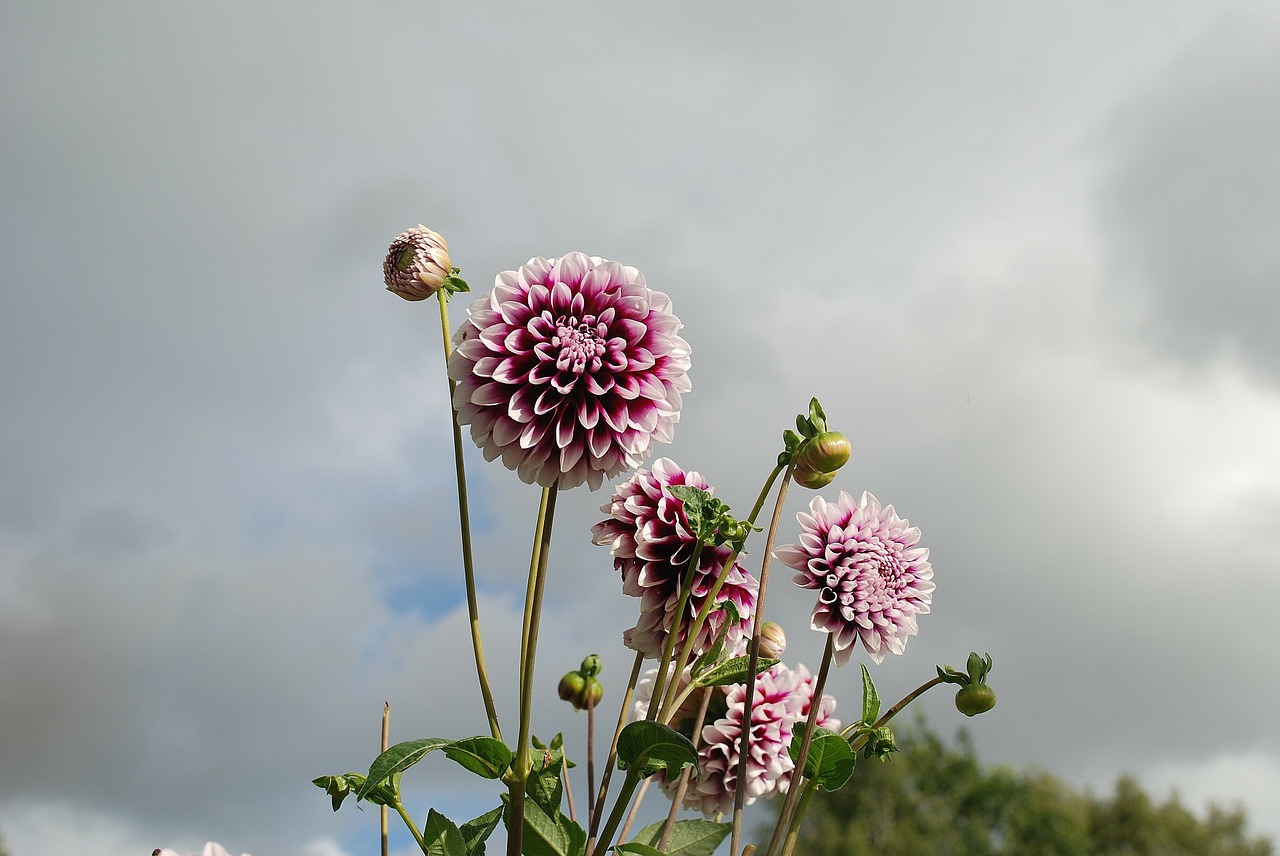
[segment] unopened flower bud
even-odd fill
[[[558,694],[561,699],[572,704],[576,711],[587,708],[589,702],[592,707],[598,705],[603,693],[603,687],[599,680],[593,676],[589,677],[578,671],[572,671],[563,676],[558,686]]]
[[[793,469],[793,479],[799,485],[806,488],[816,490],[828,485],[835,479],[836,471],[824,472],[816,472],[806,469]]]
[[[583,660],[579,670],[581,674],[587,677],[593,677],[601,671],[602,666],[600,658],[597,654],[591,654]]]
[[[955,704],[958,710],[965,715],[971,717],[991,710],[996,705],[996,697],[994,691],[987,685],[983,683],[972,683],[963,687],[956,693]]]
[[[398,235],[390,245],[384,264],[384,279],[387,289],[407,300],[418,301],[431,297],[442,285],[451,272],[451,263],[447,243],[441,235],[420,225]]]
[[[805,442],[796,452],[793,459],[796,470],[803,470],[815,473],[834,473],[847,463],[851,456],[851,442],[840,432],[827,431],[818,434]]]
[[[761,633],[760,656],[776,659],[781,659],[787,643],[786,637],[782,627],[775,622],[765,621],[761,627]]]

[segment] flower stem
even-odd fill
[[[816,780],[805,783],[804,791],[788,829],[782,856],[791,856],[796,844],[802,820],[809,804],[816,792],[818,784]]]
[[[388,820],[388,808],[385,804],[380,809],[380,850],[381,856],[388,856],[389,837]],[[384,709],[381,722],[381,752],[385,753],[388,749],[389,741],[389,701],[384,701]]]
[[[595,714],[594,693],[590,690],[592,686],[588,685],[587,698],[587,781],[587,807],[591,806],[594,802],[595,784]]]
[[[676,790],[672,797],[671,807],[663,827],[657,849],[663,851],[668,845],[675,821],[686,794],[690,777],[693,772],[693,767],[686,767],[681,773]],[[709,704],[714,688],[706,687],[703,691],[702,700],[693,726],[692,741],[695,751],[699,748],[702,730]]]
[[[413,836],[416,842],[424,854],[430,856],[425,842],[421,833],[401,802],[397,799],[394,807]]]
[[[591,812],[588,844],[586,850],[587,856],[592,856],[596,839],[596,832],[599,828],[603,814],[603,808],[609,785],[615,766],[618,742],[622,731],[626,723],[627,716],[636,685],[638,681],[644,658],[642,653],[637,652],[628,684],[622,699],[618,720],[612,740],[599,790],[595,803],[587,808]]]
[[[746,779],[752,723],[754,692],[761,640],[761,631],[772,552],[792,472],[792,465],[788,464],[779,489],[766,540],[762,561],[756,607],[752,622],[752,633],[749,655],[749,664],[745,687],[743,722],[739,750],[730,853],[737,853],[741,840],[746,792]]]
[[[639,791],[632,803],[630,810],[627,815],[618,836],[618,843],[621,844],[625,843],[628,837],[632,826],[653,779],[651,777],[645,779],[639,787]]]
[[[774,833],[765,856],[772,856],[782,843],[784,828],[789,831],[792,826],[792,812],[801,811],[796,805],[804,778],[803,773],[812,740],[813,732],[822,702],[823,694],[834,652],[834,634],[828,632],[823,658],[813,689],[809,711],[799,753],[797,758],[789,789],[782,807],[779,812]]]
[[[638,758],[633,766],[628,769],[612,812],[600,834],[595,852],[606,852],[611,845],[613,836],[623,818],[624,813],[631,798],[640,780],[637,770],[646,759]]]
[[[519,709],[519,736],[509,789],[510,793],[510,806],[508,826],[508,856],[521,856],[525,798],[525,784],[531,767],[529,747],[534,669],[540,619],[558,487],[554,485],[543,489],[535,534],[535,543],[532,555],[522,634]]]
[[[740,551],[735,551],[725,561],[712,586],[704,597],[703,602],[692,623],[677,661],[678,671],[674,674],[681,674],[692,657],[692,650],[710,614],[715,607],[715,599],[738,558]],[[776,479],[783,470],[782,466],[776,466],[771,472],[758,496],[746,522],[749,526],[753,526]],[[673,690],[664,695],[659,715],[657,721],[664,724],[678,707]]]
[[[657,718],[664,708],[664,703],[666,699],[667,677],[677,639],[677,630],[689,599],[704,545],[700,539],[695,545],[688,567],[683,578],[675,610],[672,614],[672,626],[666,634],[650,703],[647,719],[651,721],[661,721]],[[680,673],[673,671],[670,682],[673,687],[678,686]],[[692,637],[686,638],[686,648]]]
[[[478,679],[485,709],[492,736],[501,741],[501,734],[495,705],[488,677],[482,642],[474,570],[467,489],[463,453],[461,427],[453,401],[456,384],[454,380],[448,378],[457,489],[465,587],[468,607],[470,629]],[[440,308],[441,325],[446,366],[452,351],[450,327],[447,306],[448,295],[443,288],[437,291]]]

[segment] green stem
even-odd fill
[[[423,853],[429,856],[426,844],[421,833],[401,802],[397,800],[394,807],[412,834],[415,840]]]
[[[492,736],[501,741],[501,734],[496,707],[489,681],[482,643],[474,569],[467,488],[463,452],[461,427],[453,401],[456,385],[455,381],[448,377],[456,479],[457,485],[464,577],[473,650],[481,693]],[[441,325],[446,368],[452,350],[450,328],[447,306],[447,294],[443,288],[437,291],[440,308]]]
[[[739,758],[736,780],[738,786],[735,791],[732,835],[730,853],[738,853],[741,841],[746,791],[745,787],[751,730],[756,672],[758,668],[762,625],[772,552],[793,468],[788,464],[779,489],[766,540],[762,562],[756,606],[752,621],[752,633],[749,656],[749,665],[745,687],[743,725],[739,748]]]
[[[525,798],[525,784],[531,767],[529,747],[534,669],[542,603],[543,599],[556,500],[558,491],[557,484],[543,489],[536,530],[530,579],[527,593],[522,638],[519,708],[519,739],[509,790],[511,799],[508,826],[508,856],[521,856]]]
[[[791,856],[794,850],[797,841],[802,820],[809,804],[817,790],[817,780],[805,783],[804,792],[795,811],[795,815],[788,827],[785,845],[783,851],[783,856]]]
[[[678,671],[674,674],[682,674],[692,657],[693,647],[716,604],[716,598],[741,551],[734,551],[727,559],[706,596],[691,625],[677,661]],[[778,476],[783,470],[783,466],[775,466],[768,477],[753,506],[747,521],[748,526],[754,525],[772,487]],[[664,702],[657,721],[666,724],[668,718],[678,706],[673,707],[669,693]]]
[[[700,539],[695,545],[694,550],[682,581],[676,608],[673,614],[671,629],[667,633],[664,641],[648,712],[647,720],[657,721],[666,699],[667,675],[671,664],[677,637],[676,630],[679,626],[693,586],[704,545]],[[679,685],[679,672],[672,672],[670,683],[673,687]]]
[[[596,836],[603,814],[603,809],[608,789],[616,763],[617,748],[621,733],[625,726],[630,706],[643,664],[644,657],[642,653],[637,652],[627,687],[623,697],[617,724],[611,743],[598,793],[594,805],[588,807],[591,813],[588,845],[586,850],[587,856],[593,853]]]
[[[628,770],[613,810],[600,835],[594,852],[606,852],[611,845],[613,836],[621,822],[631,798],[640,780],[640,776],[635,772],[643,764],[647,762],[647,758],[642,757],[637,759],[634,765]]]
[[[663,827],[657,847],[658,851],[664,851],[668,845],[675,821],[683,802],[694,767],[686,767],[681,773],[668,815]],[[699,749],[702,728],[714,688],[706,687],[703,691],[702,700],[694,722],[692,741],[695,750]]]
[[[801,784],[804,780],[803,773],[812,741],[813,734],[834,652],[834,634],[829,632],[819,672],[814,685],[807,719],[799,753],[796,760],[789,790],[779,813],[774,833],[765,856],[772,856],[782,843],[784,828],[789,830],[793,824],[791,814],[797,810],[797,796],[801,791]]]

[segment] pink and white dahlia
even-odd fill
[[[789,786],[794,765],[788,750],[797,722],[802,723],[812,701],[812,679],[803,665],[794,670],[780,663],[758,675],[754,686],[746,780],[746,805],[760,798],[785,793]],[[732,811],[737,785],[740,743],[744,719],[746,685],[736,685],[728,689],[726,714],[701,729],[703,743],[699,751],[699,777],[686,793],[684,806],[698,810],[708,817]],[[820,709],[819,725],[838,730],[840,721],[829,715],[835,709],[835,699],[824,694]]]
[[[384,281],[388,290],[411,302],[428,299],[441,287],[451,271],[451,263],[447,243],[439,233],[420,225],[400,234],[391,243],[384,261]]]
[[[793,579],[798,586],[820,592],[811,616],[812,629],[834,633],[834,660],[839,666],[846,662],[859,638],[873,661],[880,663],[887,652],[902,654],[908,637],[917,634],[917,614],[929,612],[934,585],[927,549],[917,547],[921,532],[896,514],[892,505],[883,508],[872,494],[864,492],[856,504],[848,493],[842,492],[833,504],[818,496],[811,501],[809,514],[798,513],[801,530],[800,543],[775,549],[776,558],[798,572]]]
[[[671,485],[686,485],[711,492],[709,484],[695,471],[686,472],[668,458],[656,459],[651,470],[640,470],[615,488],[609,502],[600,507],[609,517],[592,527],[593,542],[610,547],[615,567],[622,576],[624,594],[641,598],[641,613],[636,626],[624,632],[625,645],[650,657],[659,657],[668,632],[676,628],[678,644],[684,642],[694,618],[732,551],[726,546],[703,546],[695,573],[692,590],[683,615],[675,616],[681,585],[698,541],[689,528],[683,501],[666,490]],[[725,646],[735,654],[745,650],[759,582],[736,562],[731,568],[714,602],[733,601],[740,619],[729,626]],[[712,612],[694,647],[695,655],[707,651],[726,619],[723,612]]]
[[[656,440],[669,443],[680,414],[682,393],[689,392],[690,347],[678,334],[682,324],[672,312],[668,295],[649,289],[637,268],[574,252],[558,259],[532,258],[519,269],[498,274],[493,290],[475,301],[455,336],[455,349],[449,361],[449,377],[458,382],[453,404],[488,461],[498,457],[525,482],[567,488],[586,483],[593,489],[612,476],[643,464]]]

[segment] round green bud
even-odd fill
[[[590,654],[583,660],[579,670],[581,674],[587,677],[592,677],[598,674],[602,668],[602,664],[600,658],[597,654]]]
[[[955,700],[956,708],[965,715],[971,717],[991,710],[996,705],[996,696],[994,692],[988,685],[980,683],[973,683],[963,687],[956,693]]]
[[[603,694],[603,687],[599,680],[592,676],[586,676],[577,671],[566,673],[560,681],[558,687],[558,694],[561,699],[572,704],[575,710],[581,710],[587,708],[589,703],[593,708],[598,704]]]
[[[833,473],[845,465],[851,457],[851,443],[842,433],[830,431],[825,431],[808,440],[798,449],[793,458],[796,469],[810,471],[816,473]]]
[[[794,481],[802,487],[809,489],[816,490],[826,486],[834,480],[836,471],[824,472],[816,472],[806,469],[795,468],[792,474]]]

